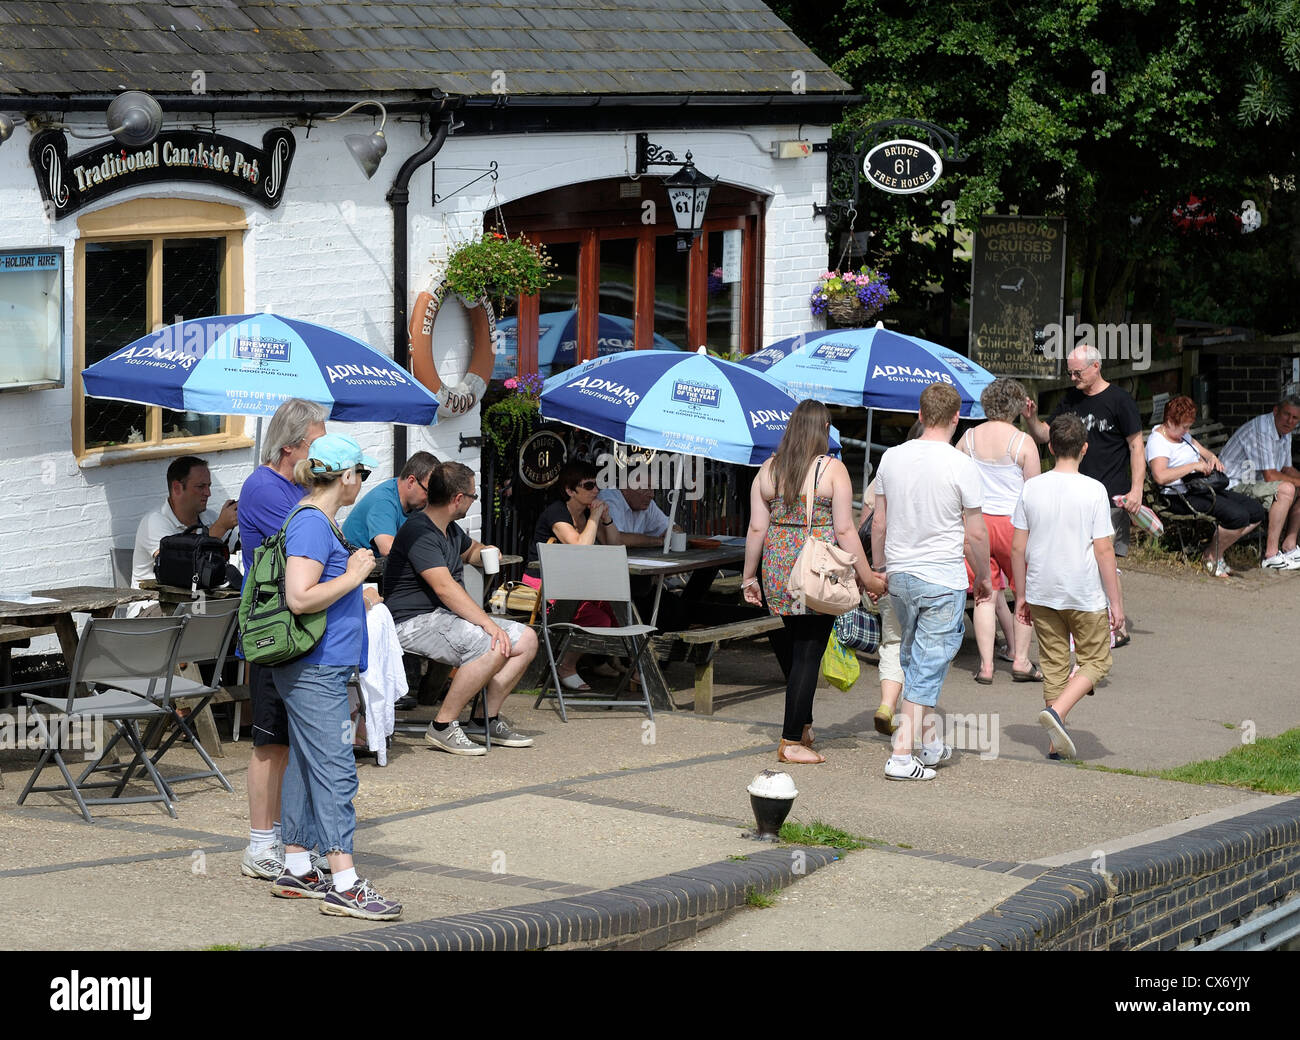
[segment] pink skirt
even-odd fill
[[[595,628],[616,627],[617,623],[613,610],[606,601],[583,601],[574,613],[573,622],[584,627]],[[521,580],[530,587],[540,590],[541,586],[540,579],[525,573]],[[548,601],[548,607],[554,604],[554,600]]]

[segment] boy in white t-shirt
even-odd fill
[[[1063,723],[1071,708],[1108,674],[1112,664],[1110,630],[1121,631],[1125,620],[1111,537],[1113,529],[1104,485],[1079,473],[1079,464],[1087,450],[1087,431],[1077,415],[1065,412],[1051,421],[1049,447],[1056,461],[1053,469],[1026,482],[1013,516],[1012,561],[1016,592],[1016,614],[1023,624],[1032,624],[1038,641],[1046,707],[1039,715],[1040,724],[1049,732],[1054,749],[1048,757],[1076,758],[1078,752]],[[1074,642],[1077,669],[1071,674],[1070,639]]]

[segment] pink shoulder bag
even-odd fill
[[[815,489],[823,456],[819,456],[809,468],[803,489],[807,505],[805,543],[791,571],[787,587],[788,594],[807,611],[838,616],[860,605],[861,600],[855,576],[854,564],[857,558],[834,544],[811,536]]]

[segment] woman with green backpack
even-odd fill
[[[357,443],[346,436],[331,434],[313,440],[307,458],[296,465],[293,479],[309,493],[286,523],[284,589],[289,610],[300,617],[325,612],[324,636],[306,654],[272,667],[273,681],[289,716],[290,752],[282,789],[282,830],[285,847],[285,870],[273,884],[273,894],[281,897],[320,899],[322,913],[389,921],[401,915],[401,904],[381,897],[355,870],[352,854],[356,818],[353,802],[358,783],[351,743],[347,683],[354,668],[366,669],[365,610],[361,589],[375,563],[370,549],[352,551],[333,520],[339,508],[353,504],[374,460],[364,455]],[[313,869],[309,850],[315,841],[327,856],[331,874]]]

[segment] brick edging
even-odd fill
[[[414,951],[529,950],[559,947],[653,949],[690,938],[744,904],[749,889],[764,893],[778,889],[841,858],[834,848],[790,846],[753,852],[743,861],[726,860],[584,895],[376,928],[371,930],[281,944],[271,950],[361,950]]]
[[[1050,870],[991,910],[930,944],[925,950],[1166,950],[1189,945],[1300,890],[1300,799],[1293,799],[1173,837],[1107,855],[1101,872],[1088,859]]]

